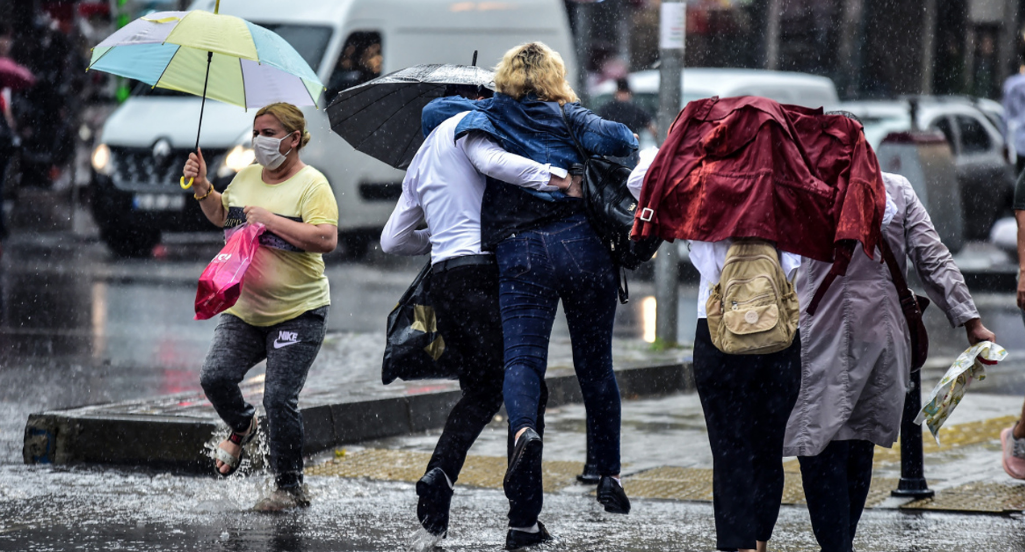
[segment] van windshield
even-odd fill
[[[318,71],[332,33],[332,28],[324,26],[266,23],[257,23],[261,26],[278,34],[296,49],[296,50],[309,65],[315,73]],[[134,81],[132,96],[141,96],[181,97],[190,96],[190,94],[162,88],[154,88],[145,83]]]

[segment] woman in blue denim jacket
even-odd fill
[[[586,407],[588,430],[600,478],[597,496],[608,512],[629,513],[630,503],[619,482],[620,466],[620,396],[612,365],[612,332],[617,300],[618,275],[609,255],[586,218],[581,199],[560,193],[533,192],[495,181],[489,181],[482,205],[482,247],[495,250],[500,273],[500,301],[505,349],[504,399],[509,418],[511,453],[504,485],[510,504],[507,549],[539,544],[551,538],[538,519],[543,500],[541,474],[543,391],[549,341],[559,299],[563,303],[572,342],[575,367]],[[637,149],[637,139],[625,125],[601,119],[582,106],[566,81],[564,65],[560,55],[541,43],[528,43],[509,50],[496,69],[494,98],[475,102],[454,96],[435,100],[422,112],[425,134],[453,115],[470,110],[456,129],[457,136],[475,130],[492,135],[509,152],[564,168],[583,161],[572,140],[571,130],[590,154],[624,156]]]

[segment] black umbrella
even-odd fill
[[[342,91],[327,108],[332,130],[341,136],[356,149],[399,169],[406,169],[423,141],[421,126],[421,110],[433,99],[444,96],[451,86],[474,86],[494,89],[493,72],[474,66],[447,64],[425,64],[406,68]]]

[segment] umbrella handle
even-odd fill
[[[192,187],[194,180],[194,178],[189,178],[188,182],[186,184],[185,178],[183,175],[180,179],[180,185],[182,189],[188,189]]]

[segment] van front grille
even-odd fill
[[[183,149],[174,149],[164,155],[158,156],[154,155],[154,148],[139,148],[111,146],[112,180],[117,187],[130,189],[134,188],[171,187],[178,189],[181,172],[191,150]],[[219,159],[223,151],[204,151],[204,156],[211,174],[215,169],[215,160]]]
[[[387,182],[385,183],[360,183],[358,189],[361,198],[367,201],[395,201],[401,196],[402,190],[402,182]]]

